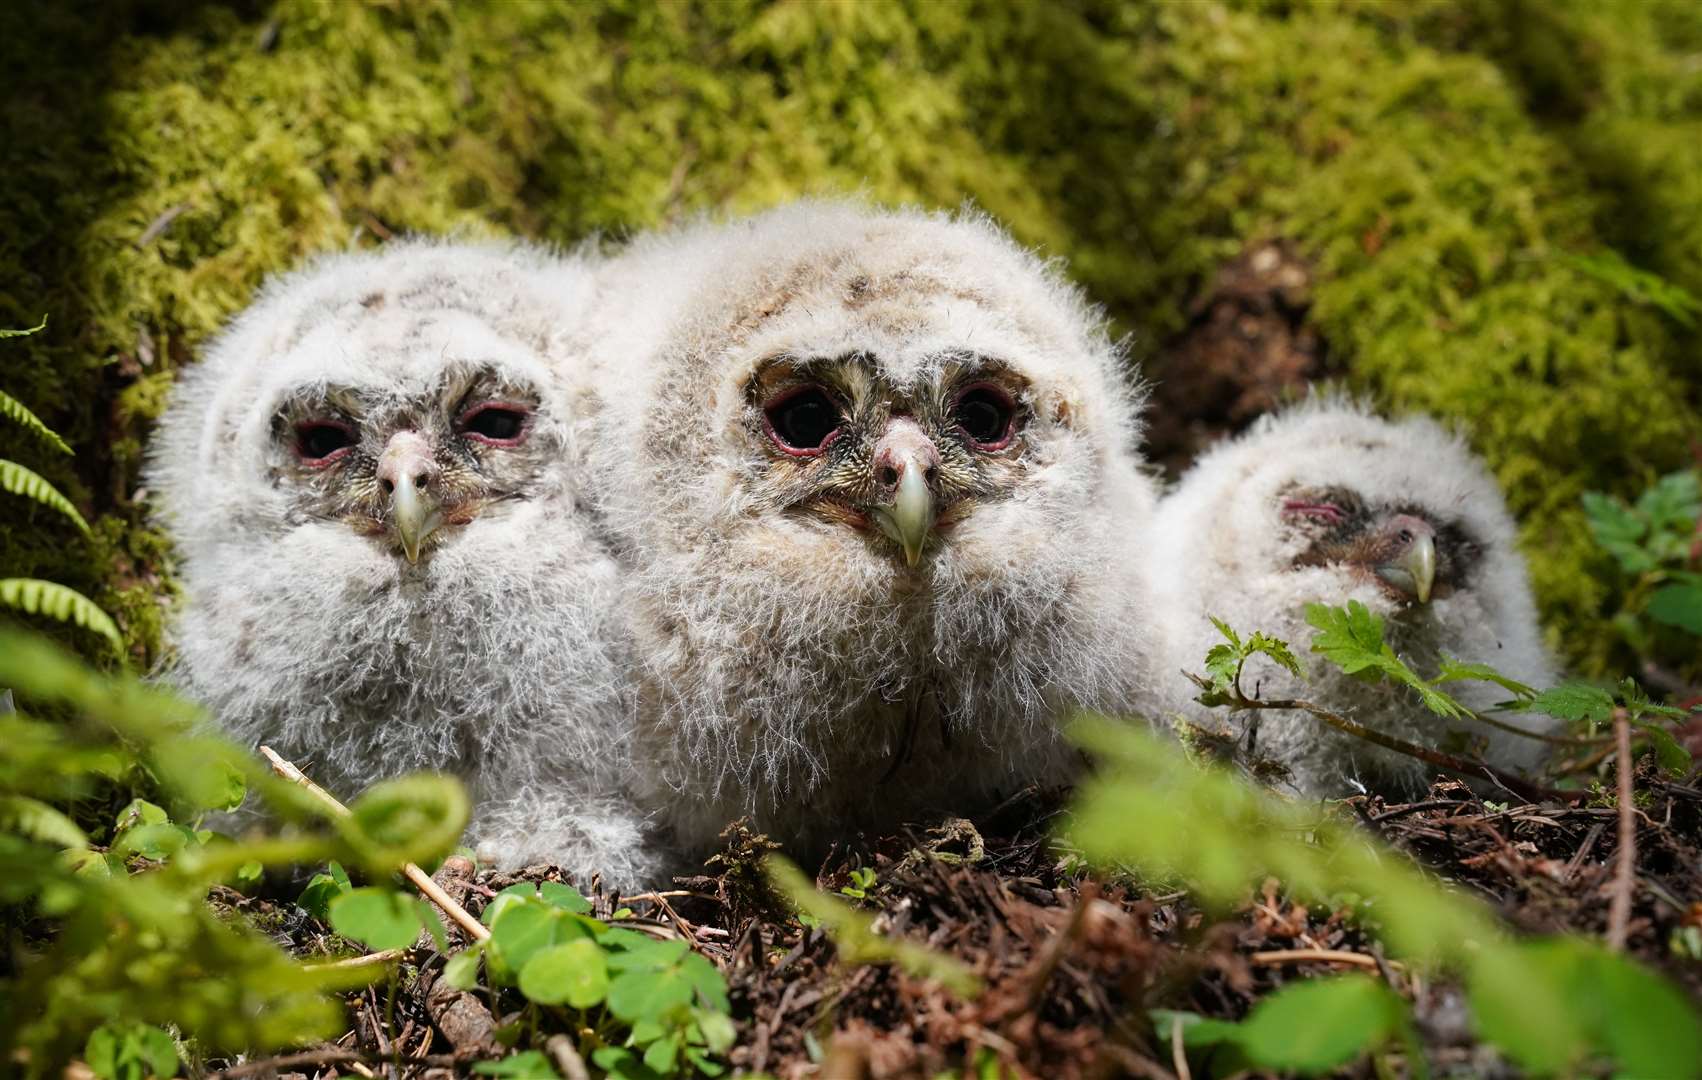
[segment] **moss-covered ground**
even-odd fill
[[[0,382],[69,438],[79,456],[58,461],[11,427],[0,427],[0,454],[36,465],[90,513],[96,536],[86,542],[19,499],[5,503],[0,574],[50,577],[87,591],[121,619],[137,663],[157,660],[172,568],[137,478],[148,430],[173,375],[266,276],[309,254],[418,230],[524,235],[564,243],[661,224],[703,210],[750,210],[803,194],[860,191],[878,200],[983,205],[1025,240],[1059,256],[1130,335],[1147,376],[1165,379],[1165,347],[1216,268],[1263,239],[1291,242],[1314,268],[1312,319],[1341,378],[1392,409],[1423,409],[1456,420],[1494,465],[1522,522],[1546,619],[1571,662],[1588,673],[1625,666],[1603,622],[1616,603],[1584,526],[1578,496],[1591,488],[1631,494],[1686,459],[1702,402],[1699,333],[1596,268],[1614,257],[1702,294],[1702,6],[1683,0],[1412,0],[1408,2],[977,3],[455,4],[435,2],[237,4],[94,0],[0,4],[0,324],[25,326],[50,313],[47,332],[0,345]]]

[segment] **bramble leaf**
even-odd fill
[[[1518,709],[1537,712],[1568,721],[1587,721],[1593,725],[1604,724],[1610,720],[1616,701],[1610,692],[1602,688],[1583,683],[1571,682],[1544,691],[1520,705]]]
[[[1501,673],[1489,665],[1482,663],[1467,663],[1451,657],[1443,656],[1439,674],[1431,681],[1432,685],[1458,681],[1481,681],[1498,685],[1520,698],[1528,698],[1537,695],[1535,689]]]
[[[1680,628],[1697,635],[1702,635],[1702,584],[1667,584],[1653,593],[1645,610],[1650,617],[1664,624]]]

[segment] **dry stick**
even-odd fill
[[[1183,1024],[1179,1016],[1172,1016],[1172,1025],[1170,1035],[1172,1058],[1178,1080],[1191,1080],[1191,1073],[1186,1059]]]
[[[571,1039],[563,1034],[558,1034],[546,1039],[545,1047],[566,1080],[590,1080],[588,1068]]]
[[[1251,953],[1250,959],[1253,963],[1263,965],[1276,965],[1288,963],[1341,963],[1373,969],[1381,968],[1377,958],[1371,955],[1343,950],[1317,948],[1313,949],[1270,950]],[[1387,961],[1388,966],[1397,971],[1403,967],[1398,961]]]
[[[426,873],[413,863],[406,863],[403,868],[404,875],[426,896],[436,904],[477,942],[490,938],[490,931],[438,886]],[[350,812],[340,801],[315,783],[291,763],[285,760],[268,747],[260,746],[259,751],[279,775],[299,785],[321,801],[337,816],[347,816]]]
[[[1618,708],[1613,712],[1614,730],[1618,756],[1617,765],[1618,842],[1615,874],[1611,885],[1612,893],[1608,923],[1607,942],[1614,950],[1623,950],[1626,944],[1635,880],[1635,816],[1632,776],[1630,724],[1626,709]]]

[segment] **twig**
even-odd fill
[[[391,949],[360,956],[304,965],[304,970],[311,972],[322,972],[353,969],[389,963],[400,958],[405,951],[401,949]]]
[[[1173,1016],[1170,1037],[1173,1063],[1178,1080],[1191,1080],[1191,1074],[1187,1061],[1185,1052],[1184,1027],[1180,1016]]]
[[[135,248],[144,248],[166,231],[177,218],[192,208],[192,203],[184,202],[172,206],[156,216],[134,243]]]
[[[421,869],[413,863],[406,863],[402,869],[405,876],[477,942],[490,938],[490,931],[445,892]],[[337,816],[347,816],[350,812],[340,801],[316,784],[295,766],[264,745],[258,750],[279,775],[299,785],[323,803]]]
[[[1343,950],[1314,948],[1306,949],[1272,950],[1252,953],[1249,958],[1253,963],[1263,965],[1277,965],[1291,963],[1338,963],[1374,969],[1380,968],[1377,958],[1371,955]],[[1385,961],[1391,969],[1399,970],[1403,967],[1398,961]]]
[[[357,1064],[369,1056],[362,1051],[332,1046],[285,1055],[252,1060],[214,1073],[207,1074],[207,1080],[239,1080],[246,1077],[261,1076],[289,1071],[303,1066],[316,1068],[329,1065]],[[439,1067],[451,1067],[456,1063],[453,1055],[431,1055],[403,1060],[406,1064]]]
[[[1607,942],[1614,950],[1623,950],[1626,944],[1635,880],[1636,845],[1630,726],[1628,715],[1624,708],[1615,708],[1613,718],[1618,757],[1617,765],[1618,840],[1615,874],[1611,884],[1612,896],[1609,912]]]
[[[569,1037],[563,1034],[558,1034],[546,1039],[545,1048],[560,1070],[565,1080],[590,1080],[588,1069],[583,1059]]]

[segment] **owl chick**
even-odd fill
[[[699,854],[735,818],[806,851],[831,837],[945,811],[964,812],[1029,783],[1065,780],[1077,759],[1059,729],[1078,709],[1124,710],[1134,699],[1144,613],[1130,556],[1155,497],[1133,456],[1137,406],[1099,317],[1057,273],[984,219],[806,201],[724,227],[706,225],[638,242],[604,271],[611,317],[597,326],[596,429],[585,473],[591,499],[625,570],[627,613],[638,657],[640,775],[679,843]]]
[[[381,778],[420,768],[452,772],[467,781],[476,806],[470,834],[482,856],[508,866],[537,858],[627,884],[648,875],[638,820],[619,796],[630,708],[614,611],[617,569],[585,530],[568,461],[572,426],[560,352],[592,289],[588,264],[520,249],[408,241],[376,253],[334,255],[272,283],[181,380],[153,447],[151,482],[180,553],[186,604],[175,632],[180,661],[173,677],[239,741],[269,744],[345,799]]]
[[[1303,619],[1307,603],[1341,606],[1356,600],[1385,619],[1386,635],[1398,655],[1421,674],[1435,674],[1442,655],[1485,663],[1539,689],[1554,682],[1510,516],[1494,480],[1461,441],[1426,418],[1384,421],[1345,401],[1315,400],[1263,420],[1241,437],[1207,452],[1158,507],[1151,546],[1152,592],[1165,630],[1154,668],[1155,699],[1147,708],[1162,717],[1191,713],[1196,689],[1180,672],[1199,672],[1207,649],[1222,640],[1207,616],[1216,616],[1240,631],[1262,630],[1291,642],[1309,670],[1306,683],[1259,659],[1248,667],[1242,690],[1268,698],[1306,698],[1375,729],[1421,745],[1438,747],[1450,727],[1405,688],[1361,682],[1307,652],[1314,630]],[[1434,772],[1421,762],[1330,729],[1308,715],[1264,714],[1257,734],[1257,755],[1286,765],[1302,793],[1330,796],[1349,794],[1356,784],[1399,795],[1422,793]],[[1469,735],[1485,738],[1484,759],[1501,767],[1528,768],[1540,759],[1541,742],[1472,724]],[[1457,696],[1479,712],[1507,698],[1507,692],[1490,684],[1456,683]],[[1527,729],[1543,729],[1548,721],[1530,714],[1518,720]]]

